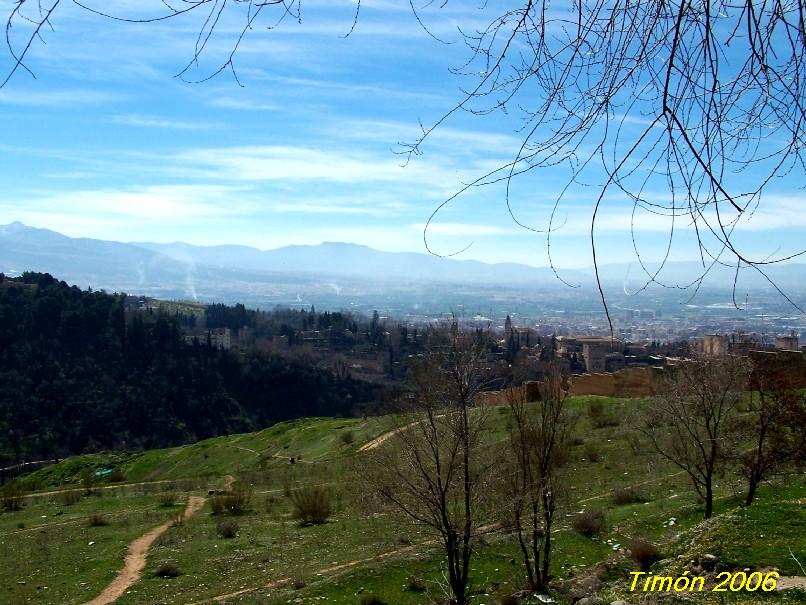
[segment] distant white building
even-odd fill
[[[208,335],[211,346],[215,348],[221,348],[228,351],[232,345],[232,337],[230,328],[217,328],[208,330]]]
[[[703,348],[703,353],[708,356],[719,356],[726,355],[729,350],[729,338],[725,335],[721,335],[716,334],[712,335],[705,335],[702,342]]]
[[[230,328],[213,328],[200,333],[189,334],[184,336],[185,343],[190,345],[196,342],[203,344],[209,343],[212,347],[226,350],[230,350],[232,346],[232,336]]]

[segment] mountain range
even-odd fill
[[[489,264],[473,260],[460,260],[410,252],[384,252],[366,246],[347,243],[328,242],[317,245],[289,246],[266,250],[237,245],[201,246],[184,243],[120,242],[70,237],[51,230],[31,227],[16,221],[0,227],[0,271],[12,275],[27,271],[43,271],[79,286],[171,298],[252,302],[256,304],[286,304],[320,298],[325,292],[329,296],[359,297],[367,292],[382,293],[432,294],[436,291],[457,292],[470,289],[491,292],[505,288],[509,290],[556,290],[564,287],[549,267],[540,268],[514,263]],[[603,265],[599,270],[609,288],[627,291],[640,287],[642,273],[635,263]],[[668,282],[689,283],[703,271],[697,262],[672,262],[665,265],[662,276]],[[806,265],[794,263],[771,267],[768,273],[776,283],[791,285],[804,283]],[[562,270],[561,277],[582,287],[577,292],[588,296],[595,287],[593,269]],[[732,288],[735,270],[729,267],[715,267],[708,275],[705,286],[715,289]],[[742,271],[739,291],[772,288],[764,277],[751,271]]]

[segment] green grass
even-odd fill
[[[55,496],[29,498],[22,510],[0,514],[0,602],[14,605],[56,603],[63,605],[82,603],[96,594],[110,581],[121,566],[129,542],[178,513],[185,503],[170,508],[160,507],[155,496],[134,492],[85,496],[74,504],[66,506]],[[90,516],[100,513],[109,525],[90,526]]]
[[[99,496],[83,497],[74,506],[61,506],[59,494],[31,498],[23,511],[0,514],[0,603],[80,603],[97,593],[121,564],[127,542],[181,509],[166,510],[157,505],[162,490],[176,490],[182,498],[222,486],[227,474],[254,486],[252,510],[235,518],[241,528],[234,539],[219,538],[216,527],[221,517],[211,514],[209,504],[194,517],[171,529],[152,547],[144,578],[119,600],[119,605],[185,604],[291,577],[305,581],[302,589],[284,586],[254,590],[226,602],[260,605],[287,603],[359,603],[362,595],[373,592],[390,604],[413,605],[428,602],[423,594],[408,588],[413,577],[437,594],[441,576],[441,560],[426,531],[371,498],[362,478],[367,458],[358,448],[392,427],[390,419],[313,419],[282,423],[256,433],[219,437],[191,445],[133,454],[101,454],[73,458],[34,473],[29,480],[48,486],[74,487],[82,475],[97,468],[120,468],[128,485],[106,485]],[[702,509],[685,478],[674,466],[659,460],[639,441],[626,437],[637,401],[587,396],[569,400],[580,442],[571,448],[558,518],[552,573],[559,582],[588,573],[598,561],[609,560],[612,567],[607,596],[632,598],[623,591],[631,561],[615,546],[639,535],[659,544],[664,557],[691,556],[712,552],[730,568],[777,566],[788,575],[799,572],[787,549],[806,556],[806,530],[803,511],[806,482],[802,476],[763,486],[752,508],[739,507],[741,482],[731,477],[721,479],[716,499],[717,521],[702,526]],[[480,546],[473,563],[474,605],[491,605],[518,589],[522,572],[514,537],[496,532]],[[314,484],[330,486],[337,508],[329,523],[301,528],[293,521],[288,489]],[[571,514],[592,506],[606,511],[606,527],[598,538],[581,537],[570,528]],[[488,408],[492,452],[506,446],[507,410]],[[615,506],[609,493],[616,487],[636,484],[648,502]],[[788,605],[798,593],[779,595],[729,595],[731,602],[748,604],[757,599]],[[153,577],[153,568],[166,558],[176,561],[183,573],[171,579]],[[600,403],[618,424],[597,429],[588,408]],[[87,517],[100,512],[112,521],[106,527],[88,527]],[[356,561],[360,562],[335,572],[327,569]]]
[[[278,424],[258,432],[212,438],[191,445],[147,451],[139,454],[103,453],[73,457],[30,474],[27,479],[31,484],[52,487],[78,486],[84,475],[105,468],[119,469],[123,474],[126,482],[177,480],[201,477],[218,477],[285,465],[291,457],[301,460],[303,464],[347,456],[355,452],[360,446],[386,431],[390,424],[382,419],[370,419],[366,421],[355,419],[307,418]],[[350,438],[342,437],[349,432]]]

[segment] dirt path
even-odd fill
[[[348,562],[325,568],[315,572],[316,576],[340,572],[367,563],[381,561],[399,554],[403,554],[414,551],[416,548],[424,546],[433,541],[426,543],[408,546],[363,559]],[[230,593],[213,597],[208,599],[191,603],[188,605],[204,605],[214,603],[219,603],[260,590],[275,588],[291,583],[292,578],[286,577],[258,586],[251,587]]]
[[[292,457],[285,454],[280,453],[276,453],[271,456],[279,459],[286,460],[290,460]],[[299,458],[294,457],[295,463],[310,464],[314,464],[314,461],[305,459],[304,460]]]
[[[260,457],[260,452],[250,448],[233,444],[230,445],[235,448],[240,450],[249,452],[255,455],[256,456]]]
[[[650,479],[612,489],[606,492],[578,500],[577,503],[585,503],[611,496],[617,489],[627,489],[641,487],[645,485],[662,482],[685,474],[685,471],[680,471],[660,477]]]
[[[86,523],[90,520],[91,516],[83,516],[64,521],[47,523],[31,526],[0,534],[0,537],[2,537],[31,532],[42,531],[47,530],[51,528],[80,523]],[[103,515],[107,518],[114,518],[135,513],[149,511],[154,511],[153,505],[146,507],[125,509]]]
[[[777,590],[786,590],[795,589],[806,590],[806,576],[782,576],[778,579],[777,586]]]
[[[357,451],[359,452],[363,452],[375,449],[392,437],[397,434],[408,429],[418,423],[418,421],[413,422],[388,432],[384,433],[378,437],[360,447]]]
[[[205,504],[205,498],[198,496],[190,496],[185,510],[180,514],[178,518],[169,520],[130,543],[123,567],[119,571],[117,577],[96,597],[83,605],[108,605],[114,602],[125,593],[127,589],[139,580],[144,569],[149,548],[153,542],[177,522],[188,518],[200,509]]]
[[[156,481],[146,481],[131,483],[117,483],[109,485],[94,486],[92,489],[97,490],[124,489],[122,488],[169,483],[173,482],[173,480],[158,480]],[[73,492],[83,492],[87,489],[83,487],[78,487],[76,488],[71,488],[58,490],[54,490],[42,492],[33,492],[25,495],[26,498],[33,498],[43,496],[49,496]]]

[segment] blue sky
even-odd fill
[[[364,1],[356,28],[348,38],[355,5],[343,0],[305,1],[301,24],[290,17],[269,32],[269,18],[248,35],[234,61],[241,87],[229,72],[197,85],[173,77],[191,59],[202,13],[149,25],[120,24],[66,4],[58,8],[43,44],[35,44],[27,63],[37,78],[20,71],[0,93],[0,224],[16,220],[73,235],[125,241],[184,241],[197,244],[241,244],[264,248],[332,241],[352,242],[392,251],[424,251],[422,227],[434,209],[466,182],[511,159],[519,143],[516,116],[456,114],[433,134],[420,155],[404,166],[398,143],[416,139],[421,123],[430,124],[456,103],[464,80],[448,71],[464,62],[467,51],[456,28],[482,25],[486,16],[468,3],[424,10],[421,14],[430,31],[451,44],[438,43],[421,28],[405,2]],[[540,266],[547,264],[545,235],[526,232],[512,222],[504,204],[501,185],[473,190],[446,207],[435,220],[428,239],[434,251],[447,254],[471,246],[459,256],[491,262],[512,261]],[[792,252],[805,238],[801,173],[775,184],[752,220],[739,226],[738,236],[755,255]],[[551,248],[558,266],[577,267],[591,265],[588,231],[594,190],[580,186],[572,190],[560,209]],[[546,227],[557,193],[568,177],[567,169],[559,167],[531,173],[517,182],[510,199],[520,218],[536,228]],[[608,198],[600,218],[598,236],[602,261],[620,262],[631,258],[630,205],[615,196]],[[227,15],[189,78],[206,76],[225,59],[243,16]],[[648,215],[637,217],[639,243],[650,258],[662,253],[669,219]],[[121,16],[145,16],[165,13],[161,1],[95,3]],[[672,253],[679,259],[697,259],[690,228],[680,224]],[[7,52],[0,63],[4,73],[11,65]],[[5,16],[13,1],[0,0]],[[13,35],[25,36],[25,25],[18,25]]]

